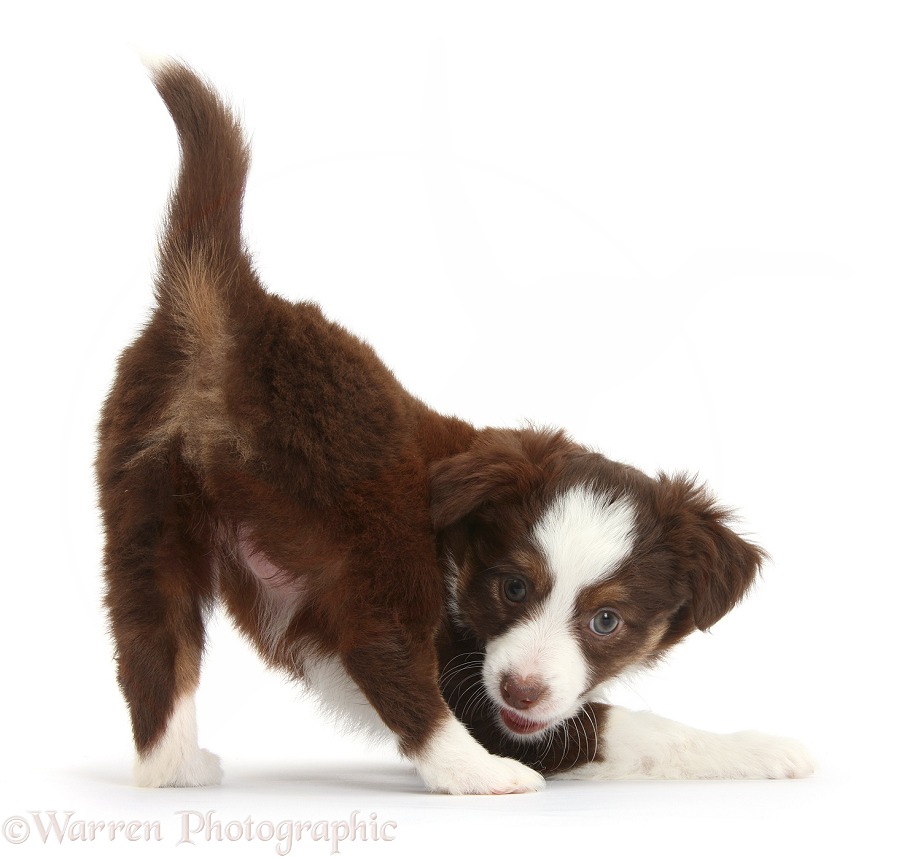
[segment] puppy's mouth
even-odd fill
[[[512,710],[503,707],[500,711],[500,717],[504,725],[512,732],[521,735],[530,735],[544,730],[551,726],[552,721],[536,721],[523,716]]]

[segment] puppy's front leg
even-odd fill
[[[430,638],[425,645],[389,624],[383,639],[376,639],[373,647],[351,651],[343,661],[348,672],[384,722],[397,736],[401,751],[415,766],[427,787],[432,791],[454,794],[504,794],[528,792],[543,789],[544,781],[541,775],[516,760],[491,754],[476,741],[448,707],[438,688],[435,658]]]
[[[718,734],[692,728],[646,711],[637,712],[614,706],[608,708],[602,725],[597,760],[559,774],[557,778],[576,779],[718,779],[803,778],[813,773],[815,763],[802,745],[795,740],[752,732]]]
[[[455,794],[501,794],[533,792],[542,789],[545,781],[540,774],[516,760],[490,754],[470,735],[465,726],[449,712],[435,728],[425,746],[411,759],[430,790]]]

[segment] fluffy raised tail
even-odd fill
[[[176,125],[181,149],[181,164],[160,242],[156,294],[161,308],[197,343],[207,340],[207,333],[226,319],[233,292],[257,286],[241,237],[241,209],[249,162],[249,150],[239,121],[213,89],[184,64],[171,60],[157,64],[152,70],[153,81]]]

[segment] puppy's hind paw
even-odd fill
[[[180,754],[168,756],[163,754],[137,758],[134,768],[134,783],[140,787],[196,787],[219,784],[222,780],[223,773],[219,757],[206,749],[197,748],[192,750],[181,750]]]

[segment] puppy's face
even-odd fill
[[[453,622],[474,635],[483,653],[482,683],[505,732],[518,739],[536,739],[598,697],[601,685],[632,667],[647,664],[695,628],[708,628],[742,596],[761,563],[762,553],[724,526],[725,514],[689,481],[662,477],[658,480],[579,448],[556,434],[491,431],[472,451],[436,465],[432,477],[432,509],[444,553],[452,567],[450,610]]]

